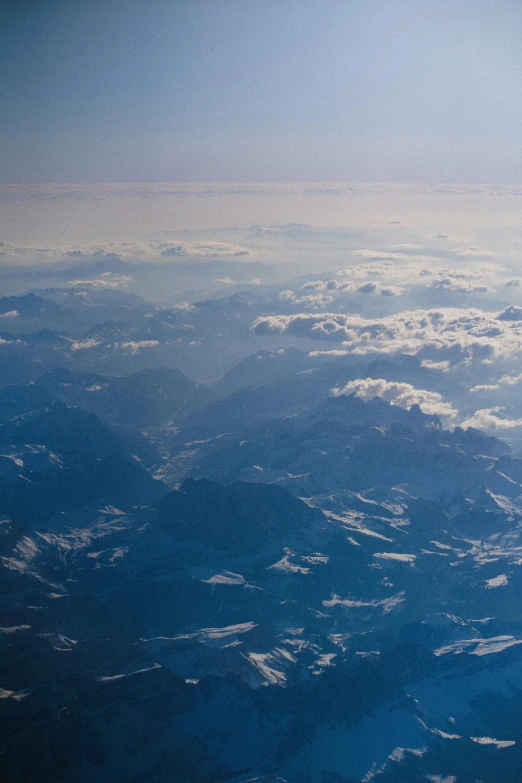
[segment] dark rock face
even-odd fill
[[[0,489],[0,514],[24,522],[40,521],[60,512],[75,510],[91,504],[108,504],[127,509],[137,504],[152,503],[165,492],[166,487],[153,479],[133,456],[135,444],[127,441],[112,429],[104,425],[97,416],[78,408],[72,408],[50,397],[45,389],[32,385],[3,388],[0,392]]]
[[[274,539],[280,539],[305,532],[313,524],[320,524],[323,518],[321,514],[278,487],[237,482],[226,487],[212,481],[205,480],[195,481],[190,479],[184,482],[180,490],[165,496],[158,505],[158,523],[179,541],[195,541],[218,550],[250,551],[264,546]]]
[[[115,377],[57,369],[37,379],[37,386],[51,395],[69,405],[74,405],[97,414],[105,422],[127,428],[139,428],[157,426],[182,417],[209,400],[211,393],[204,386],[195,383],[177,369],[158,368],[156,369],[145,369],[129,377]]]

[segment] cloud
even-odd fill
[[[174,245],[170,245],[163,244],[159,246],[161,251],[160,256],[168,258],[176,258],[185,257],[192,258],[196,257],[204,258],[227,257],[245,257],[250,255],[250,251],[246,248],[234,244],[214,241],[206,242],[199,242],[185,242]]]
[[[500,254],[486,249],[473,247],[464,247],[460,248],[454,248],[452,252],[457,256],[463,258],[491,258],[500,257]]]
[[[251,328],[258,335],[285,334],[303,337],[314,340],[341,343],[351,354],[362,355],[376,353],[404,353],[417,356],[422,360],[455,364],[472,361],[491,361],[512,356],[522,351],[522,321],[498,319],[498,313],[490,313],[472,308],[442,308],[436,309],[405,311],[384,317],[373,319],[354,314],[326,313],[302,313],[290,315],[271,315],[258,317]]]
[[[426,359],[421,362],[421,366],[434,371],[438,371],[447,372],[450,367],[450,363],[447,361],[443,361],[437,362]]]
[[[522,307],[511,305],[503,310],[497,317],[498,320],[505,321],[522,321]]]
[[[334,280],[309,281],[303,288],[317,287],[321,290],[327,285],[340,292],[341,288],[334,283],[344,281],[345,290],[359,290],[363,292],[375,292],[376,288],[370,287],[380,285],[379,293],[387,294],[384,288],[388,289],[395,293],[403,293],[404,289],[413,289],[417,287],[429,287],[452,293],[483,294],[505,284],[511,273],[488,251],[479,251],[475,249],[456,249],[442,252],[416,245],[401,244],[384,250],[362,249],[353,252],[366,262],[336,270]],[[358,285],[358,280],[365,280],[370,282]],[[454,262],[448,267],[448,261]],[[400,287],[394,291],[394,286]]]
[[[441,394],[427,390],[416,388],[408,383],[388,381],[384,379],[365,378],[350,381],[341,389],[336,389],[332,391],[336,396],[343,395],[354,395],[366,401],[372,400],[374,397],[378,397],[392,404],[405,409],[410,409],[413,405],[418,404],[424,413],[454,418],[459,412],[448,403],[443,401]]]
[[[485,392],[489,391],[498,390],[503,386],[511,386],[522,382],[522,374],[515,376],[510,376],[506,375],[501,377],[498,382],[494,384],[490,384],[478,385],[474,387],[469,390],[471,392]]]
[[[142,348],[151,348],[155,347],[159,345],[159,341],[155,340],[144,340],[140,341],[130,341],[120,344],[121,349],[129,349],[133,355],[137,354]]]
[[[345,350],[331,349],[333,350],[321,351],[317,351],[319,350],[309,352],[309,356],[313,357],[320,356],[330,356],[337,357],[349,355],[349,351]]]
[[[499,416],[505,408],[498,406],[490,408],[479,409],[470,417],[461,424],[462,428],[471,427],[488,430],[509,429],[522,426],[522,418],[514,419],[504,419]]]
[[[488,286],[483,284],[479,285],[474,285],[473,283],[465,282],[458,282],[450,277],[440,277],[433,280],[431,284],[433,288],[437,288],[448,292],[463,293],[488,293]]]
[[[337,299],[348,293],[379,294],[387,297],[402,294],[402,288],[391,285],[382,286],[380,282],[370,281],[363,283],[334,279],[310,281],[301,286],[301,291],[313,291],[314,293],[301,296],[294,290],[285,290],[279,293],[279,298],[293,301],[307,309],[325,308]],[[347,270],[342,270],[341,274],[345,274]]]
[[[247,247],[233,243],[210,240],[201,240],[188,241],[175,239],[170,242],[138,239],[132,242],[120,241],[86,245],[72,244],[54,245],[49,247],[19,246],[3,242],[0,252],[2,264],[26,265],[64,263],[71,267],[100,262],[113,265],[120,263],[152,262],[164,263],[170,260],[212,260],[221,258],[236,259],[249,259],[253,252]]]
[[[122,254],[100,248],[95,250],[93,249],[85,251],[86,250],[73,250],[64,252],[64,257],[69,259],[85,261],[85,260],[112,261],[122,261]]]
[[[376,260],[389,261],[393,260],[398,261],[402,261],[411,260],[412,253],[401,251],[397,252],[395,249],[385,250],[359,249],[354,251],[354,254],[366,260],[378,261]],[[432,256],[420,254],[416,252],[414,257],[418,260],[430,261]]]
[[[293,301],[297,298],[295,291],[288,289],[286,289],[278,293],[278,298],[282,300],[286,300]]]
[[[71,348],[72,351],[84,350],[88,350],[100,345],[102,341],[95,338],[87,338],[82,340],[76,341],[72,343]]]
[[[111,289],[113,290],[127,287],[129,283],[133,281],[133,277],[126,275],[116,275],[114,276],[109,274],[103,274],[98,278],[87,280],[74,280],[68,283],[68,287],[74,287],[82,288],[86,287],[96,289]]]
[[[377,284],[373,282],[369,282],[359,286],[356,290],[361,293],[373,293],[377,291]]]
[[[379,293],[384,296],[394,296],[399,295],[402,293],[402,289],[396,286],[389,286],[381,288],[380,289]]]
[[[17,310],[11,310],[0,314],[0,318],[14,318],[19,316],[20,312]]]

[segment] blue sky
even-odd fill
[[[5,1],[0,12],[0,43],[3,71],[0,125],[0,176],[3,182],[132,181],[213,181],[358,180],[496,182],[522,182],[522,83],[522,6],[518,0],[440,0],[436,3],[423,0],[211,0],[50,0]]]

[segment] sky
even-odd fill
[[[261,0],[45,0],[4,0],[0,9],[0,47],[2,67],[0,130],[0,178],[3,183],[203,181],[357,181],[522,183],[522,46],[522,4],[517,0]]]

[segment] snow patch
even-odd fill
[[[517,743],[514,741],[505,741],[499,740],[489,737],[470,737],[471,740],[476,743],[482,745],[495,745],[497,749],[509,747],[514,745]]]

